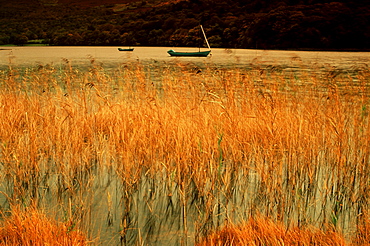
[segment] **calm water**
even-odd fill
[[[57,65],[63,63],[67,60],[74,66],[86,66],[90,64],[91,58],[101,64],[106,70],[128,62],[155,63],[159,62],[172,63],[182,62],[227,67],[246,67],[255,65],[266,66],[278,66],[282,69],[304,69],[305,67],[320,66],[332,66],[338,69],[351,69],[364,66],[368,66],[370,59],[369,52],[336,52],[302,51],[282,51],[260,50],[236,49],[212,49],[212,55],[206,58],[188,57],[170,57],[166,52],[171,47],[135,47],[134,52],[119,52],[116,47],[53,47],[46,46],[42,47],[4,47],[0,52],[0,68],[4,69],[10,64],[13,66],[28,66],[52,64]],[[176,51],[197,51],[197,48],[177,48]]]

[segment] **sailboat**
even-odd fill
[[[130,47],[128,48],[118,48],[119,51],[132,51],[135,49]]]
[[[204,51],[200,51],[200,47],[198,52],[177,52],[171,49],[166,52],[171,56],[179,56],[196,57],[206,57],[210,54],[211,50],[210,46],[206,37],[206,35],[202,26],[201,24],[200,27],[204,36],[206,42],[209,49],[210,50]]]

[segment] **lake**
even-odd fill
[[[135,47],[134,52],[119,52],[116,47],[4,47],[0,52],[0,69],[53,65],[57,67],[68,63],[79,69],[91,67],[92,61],[109,71],[126,64],[137,63],[160,66],[171,64],[193,64],[200,67],[260,69],[243,77],[238,72],[222,73],[210,69],[208,77],[192,72],[165,74],[156,86],[149,86],[141,92],[139,82],[146,82],[141,72],[128,70],[107,78],[98,73],[82,74],[65,72],[57,79],[58,69],[23,70],[25,75],[6,80],[8,72],[4,72],[4,95],[14,95],[15,100],[5,106],[6,99],[0,107],[6,114],[8,106],[16,108],[8,116],[16,115],[23,111],[24,116],[10,120],[4,117],[3,122],[21,122],[6,132],[19,132],[7,142],[2,139],[1,158],[8,149],[10,164],[18,162],[19,155],[11,150],[11,144],[28,160],[27,147],[36,146],[34,150],[41,165],[47,167],[30,174],[30,180],[17,179],[17,168],[23,168],[21,160],[10,175],[0,175],[0,204],[4,210],[9,207],[9,197],[24,204],[34,199],[57,215],[60,221],[70,218],[84,222],[92,239],[98,238],[101,245],[192,245],[201,234],[222,225],[227,218],[237,223],[259,208],[271,213],[283,215],[286,221],[310,222],[319,226],[329,221],[345,232],[353,232],[352,226],[367,190],[361,193],[361,187],[368,183],[368,169],[358,173],[356,167],[334,171],[338,159],[349,166],[361,164],[368,157],[367,146],[361,141],[367,137],[368,107],[362,95],[368,95],[366,85],[368,79],[364,74],[359,87],[351,87],[355,79],[339,76],[334,84],[343,84],[354,93],[340,94],[339,86],[328,89],[327,78],[314,75],[318,70],[333,69],[349,71],[369,67],[369,52],[280,51],[235,49],[212,49],[212,56],[204,58],[192,57],[171,57],[166,53],[171,47]],[[126,159],[117,133],[132,126],[132,132],[127,131],[127,142],[143,131],[144,136],[133,139],[142,147],[143,153],[133,151],[132,155],[147,156],[147,136],[159,146],[178,142],[179,162],[188,155],[180,147],[188,141],[188,130],[196,129],[199,136],[194,151],[201,157],[209,153],[203,146],[208,142],[202,138],[207,127],[216,132],[222,125],[226,132],[209,133],[215,162],[209,161],[211,179],[206,181],[200,190],[194,180],[184,178],[185,184],[175,179],[177,168],[148,175],[149,172],[138,173],[136,182],[125,176],[125,172],[114,167]],[[87,146],[82,153],[71,148],[64,151],[60,146],[73,139],[55,142],[52,133],[77,132],[74,139],[81,140],[83,136],[77,134],[81,126],[94,126],[96,131],[84,137],[79,146]],[[41,149],[24,127],[32,115],[40,122],[54,113],[48,128],[36,133],[35,137],[50,136]],[[246,168],[243,173],[230,162],[224,161],[222,146],[236,155],[244,156]],[[218,124],[180,128],[189,123],[205,123],[232,113],[240,120],[233,121],[234,117],[224,117]],[[245,110],[216,113],[224,104],[233,101],[236,109],[245,105],[251,106]],[[35,99],[27,105],[18,100],[19,87]],[[314,72],[296,76],[280,76],[279,71],[303,71]],[[178,112],[167,125],[154,125],[156,117],[166,120],[173,112]],[[159,94],[158,98],[166,97],[162,108],[153,103],[151,92]],[[72,165],[68,159],[55,160],[44,153],[57,157],[75,153]],[[320,130],[322,124],[328,127],[316,134],[315,129],[301,133],[301,128],[315,126]],[[242,149],[237,153],[233,147],[226,142],[236,140]],[[318,86],[299,87],[306,81],[313,80]],[[70,80],[76,80],[77,90],[68,90]],[[321,135],[322,140],[317,149],[310,147]],[[340,98],[340,103],[330,101],[329,93]],[[3,174],[9,167],[5,161],[0,167]],[[67,169],[74,164],[87,163],[86,166]],[[197,48],[177,48],[176,51],[193,51]],[[263,142],[263,137],[275,131],[275,135]],[[262,69],[269,69],[278,72],[261,74]],[[239,136],[244,133],[247,137],[256,131],[251,140]],[[296,141],[285,135],[298,133]],[[81,109],[85,109],[87,118],[73,121],[84,115]],[[159,130],[167,128],[168,134],[158,134]],[[191,107],[184,103],[194,96]],[[30,129],[39,129],[37,123],[32,123]],[[175,149],[164,149],[165,156]],[[277,104],[269,92],[280,92],[274,94]],[[349,147],[341,155],[346,142]],[[305,163],[315,163],[312,169]],[[107,128],[97,127],[99,122]],[[112,82],[115,86],[103,86]],[[90,139],[94,149],[88,146]],[[173,88],[166,94],[162,91]],[[347,177],[356,177],[355,182]],[[257,115],[252,115],[254,108]],[[277,193],[272,192],[276,186]],[[201,178],[197,182],[203,184]],[[337,209],[333,215],[333,207]]]
[[[197,65],[204,65],[222,67],[248,67],[257,65],[262,66],[277,66],[281,69],[303,69],[306,67],[331,66],[337,69],[346,69],[346,70],[369,65],[369,52],[345,52],[301,51],[262,50],[240,49],[228,49],[218,48],[212,49],[212,55],[206,58],[192,57],[170,57],[166,51],[174,47],[136,47],[133,52],[118,51],[117,47],[67,47],[37,46],[35,47],[4,47],[0,52],[0,68],[3,69],[10,64],[13,66],[28,66],[52,64],[57,65],[63,63],[67,60],[74,66],[89,66],[92,58],[106,69],[110,69],[125,63],[138,61],[143,64],[160,62],[169,63],[176,63],[180,62],[193,63]],[[197,48],[176,48],[175,51],[197,51]]]

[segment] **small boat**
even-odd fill
[[[183,56],[200,57],[207,57],[211,51],[210,50],[206,51],[192,52],[177,52],[173,50],[168,50],[167,53],[171,56]]]
[[[119,51],[132,51],[135,49],[133,48],[118,48]]]
[[[207,39],[204,31],[202,25],[200,25],[200,27],[202,31],[206,42],[209,49],[210,50],[204,51],[200,51],[200,47],[198,52],[177,52],[171,49],[166,52],[171,56],[179,56],[196,57],[206,57],[210,54],[211,50],[210,46]]]

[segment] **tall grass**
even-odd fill
[[[80,229],[88,231],[93,219],[89,214],[96,177],[107,173],[116,173],[121,183],[123,211],[115,223],[119,223],[121,241],[138,241],[146,239],[142,231],[132,239],[127,235],[141,223],[133,220],[133,215],[143,182],[148,182],[148,212],[153,213],[154,197],[166,196],[166,202],[180,208],[175,210],[180,219],[182,238],[179,243],[186,244],[188,239],[197,240],[229,221],[237,223],[259,214],[290,227],[322,226],[328,224],[346,236],[356,233],[362,215],[368,213],[369,151],[369,69],[365,67],[350,71],[342,71],[324,67],[297,71],[286,71],[274,67],[245,69],[217,69],[210,67],[194,70],[191,66],[182,64],[155,66],[143,66],[139,64],[125,64],[109,74],[92,61],[90,70],[85,72],[75,69],[67,60],[64,67],[42,66],[22,70],[8,69],[0,74],[0,128],[2,180],[6,187],[7,201],[12,204],[40,203],[43,199],[41,189],[54,189],[63,208],[69,204],[77,210],[73,218],[79,221]],[[110,192],[103,195],[108,197],[107,212],[112,223]]]
[[[85,235],[78,231],[71,230],[71,226],[72,220],[68,223],[59,223],[41,213],[36,209],[32,208],[22,209],[19,207],[14,207],[11,212],[11,216],[6,216],[6,219],[0,229],[0,245],[23,245],[27,246],[50,245],[69,245],[78,246],[89,245]]]
[[[325,231],[309,226],[287,228],[280,222],[277,223],[265,218],[251,218],[246,222],[239,226],[230,224],[225,226],[222,230],[216,232],[210,235],[203,241],[198,243],[197,245],[245,245],[269,245],[273,246],[288,245],[335,245],[340,246],[345,245],[345,240],[341,235],[329,228]]]

